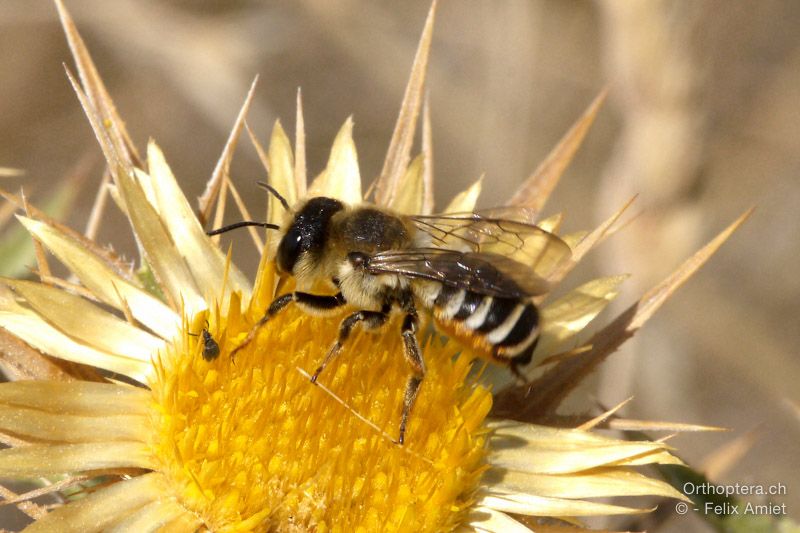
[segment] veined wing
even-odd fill
[[[448,217],[452,217],[464,219],[471,219],[476,216],[485,219],[499,219],[528,224],[534,224],[539,214],[537,210],[524,206],[500,206],[496,207],[480,209],[470,212],[441,213],[430,215],[422,215],[416,218],[424,218],[428,217],[433,218]]]
[[[525,265],[540,277],[547,279],[571,256],[571,250],[567,244],[557,236],[535,225],[517,220],[487,216],[481,213],[466,214],[417,216],[408,216],[409,221],[421,232],[430,237],[430,245],[454,250],[496,254],[508,258]],[[529,215],[521,212],[515,218],[529,221]],[[510,209],[516,212],[516,208],[498,208],[508,215]]]
[[[465,289],[481,294],[501,297],[518,298],[525,298],[546,293],[550,289],[547,281],[533,272],[530,267],[504,256],[492,253],[476,252],[468,252],[439,248],[415,248],[403,250],[393,250],[379,253],[369,258],[364,265],[370,274],[397,274],[413,278],[432,280],[452,287]]]

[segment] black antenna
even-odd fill
[[[286,199],[274,188],[270,185],[265,182],[261,181],[257,181],[257,184],[275,196],[282,205],[285,210],[292,211]]]
[[[210,236],[218,235],[236,229],[243,227],[254,226],[260,227],[268,229],[279,230],[280,226],[273,224],[263,222],[249,221],[244,221],[235,223],[213,230],[206,232],[207,235]]]
[[[205,233],[209,236],[218,235],[236,229],[243,227],[254,226],[260,227],[268,229],[279,230],[280,226],[270,223],[251,221],[244,221],[235,223],[213,230]],[[285,210],[292,211],[286,199],[274,188],[265,182],[257,181],[257,185],[265,189],[277,198]]]

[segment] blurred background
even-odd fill
[[[433,122],[437,207],[486,172],[482,207],[501,205],[606,85],[611,93],[584,145],[548,205],[547,214],[564,211],[567,232],[595,226],[636,193],[637,220],[599,249],[566,283],[575,286],[592,276],[632,272],[615,310],[623,309],[747,208],[756,205],[755,215],[622,351],[611,358],[595,378],[579,405],[611,405],[633,395],[626,417],[725,426],[732,432],[682,435],[674,440],[681,456],[720,483],[785,484],[788,514],[800,517],[800,237],[800,2],[764,0],[757,3],[717,1],[443,1],[437,16],[428,80]],[[254,75],[261,76],[248,122],[265,143],[276,117],[293,133],[296,88],[303,88],[310,174],[323,169],[332,139],[344,120],[353,113],[362,176],[367,184],[380,170],[429,2],[182,0],[65,0],[138,147],[156,138],[190,199],[202,193]],[[25,188],[35,204],[54,202],[69,225],[83,230],[103,171],[100,153],[61,64],[73,65],[53,5],[47,0],[1,0],[0,5],[0,167],[24,168],[25,176],[0,178],[5,189]],[[244,136],[234,159],[233,175],[253,214],[263,213],[265,198],[254,182],[265,177],[251,144]],[[135,252],[126,221],[111,208],[97,238],[132,257]],[[662,522],[658,531],[707,531],[707,527],[691,514]],[[253,273],[258,259],[243,234],[237,243],[237,261]],[[68,176],[84,176],[57,199],[47,197]],[[71,204],[62,199],[67,191],[76,196]]]

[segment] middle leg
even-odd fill
[[[369,330],[380,328],[387,322],[389,316],[387,311],[378,311],[362,310],[351,314],[341,322],[337,341],[333,344],[326,356],[311,378],[311,383],[316,383],[319,376],[331,360],[333,360],[340,352],[355,326],[360,323],[364,328]]]

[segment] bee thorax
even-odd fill
[[[360,207],[340,218],[337,227],[341,243],[350,251],[364,252],[368,254],[393,249],[403,248],[407,246],[410,240],[410,233],[402,219],[395,215],[373,207]]]
[[[346,260],[340,264],[336,277],[339,281],[339,288],[346,301],[351,305],[357,308],[378,310],[382,308],[387,301],[387,296],[404,287],[407,283],[397,275],[372,275],[359,268],[353,266],[350,261]]]

